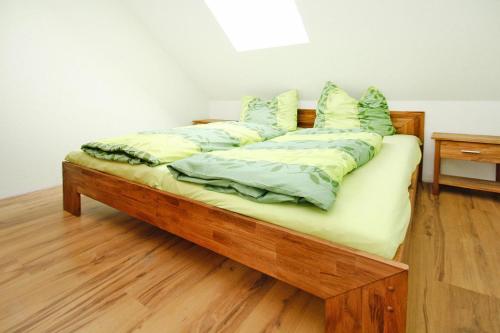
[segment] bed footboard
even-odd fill
[[[355,332],[405,333],[408,273],[408,266],[399,262],[385,259],[290,230],[285,228],[152,188],[114,176],[63,161],[63,183],[64,209],[75,215],[81,215],[80,194],[86,195],[178,236],[308,292],[325,300],[326,332],[338,333]]]

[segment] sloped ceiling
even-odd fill
[[[419,0],[356,0],[352,1],[326,0],[296,0],[311,42],[309,44],[237,53],[202,0],[125,0],[130,8],[179,64],[208,94],[211,99],[237,99],[246,94],[254,94],[266,97],[290,88],[298,88],[303,99],[317,99],[323,83],[330,79],[357,96],[369,85],[377,85],[392,100],[500,100],[500,0]],[[260,20],[255,16],[255,25]]]

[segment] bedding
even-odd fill
[[[262,124],[228,121],[199,125],[187,126],[164,130],[143,132],[86,143],[81,148],[84,152],[96,158],[132,164],[145,164],[152,166],[168,163],[202,152],[225,150],[270,139],[285,133],[285,131],[276,127]]]
[[[326,211],[332,206],[343,178],[346,174],[370,161],[380,150],[382,139],[380,135],[355,129],[344,130],[325,128],[321,129],[302,129],[271,140],[246,146],[238,149],[200,154],[176,161],[168,166],[173,176],[178,180],[202,184],[206,185],[207,189],[220,192],[237,194],[247,199],[263,203],[291,202],[296,203],[310,203]]]
[[[120,177],[161,190],[225,209],[303,233],[318,237],[329,241],[384,257],[388,259],[393,258],[399,245],[403,242],[410,219],[411,208],[408,192],[411,176],[421,157],[418,137],[398,134],[384,137],[381,151],[371,161],[345,177],[334,206],[326,212],[311,206],[299,205],[288,203],[262,204],[236,196],[207,190],[203,185],[177,181],[173,178],[165,164],[152,167],[145,165],[136,165],[96,159],[80,151],[71,152],[65,159],[70,162]]]
[[[275,97],[268,101],[266,101],[254,96],[244,96],[242,99],[242,110],[240,116],[240,121],[267,125],[276,126],[286,131],[292,131],[297,129],[297,111],[299,98],[297,90],[290,90]]]
[[[323,89],[317,107],[317,114],[314,126],[316,128],[360,128],[367,131],[373,131],[383,136],[396,134],[396,131],[391,122],[390,114],[385,96],[376,87],[369,87],[359,101],[349,95],[343,90],[328,80]]]
[[[346,176],[338,193],[335,205],[327,212],[311,206],[299,205],[289,203],[263,204],[236,196],[207,190],[203,185],[177,181],[172,176],[165,164],[154,167],[143,165],[133,165],[96,159],[80,151],[73,152],[67,155],[66,160],[73,163],[117,176],[155,188],[265,221],[347,246],[382,256],[389,259],[393,257],[399,245],[403,241],[410,218],[410,204],[407,187],[410,183],[411,175],[421,158],[418,137],[404,135],[384,136],[381,152],[367,164]]]

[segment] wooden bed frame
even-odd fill
[[[83,194],[185,239],[301,289],[325,300],[326,332],[344,333],[349,332],[405,332],[408,276],[408,266],[400,261],[404,258],[404,247],[400,246],[394,260],[387,260],[371,254],[294,231],[269,223],[146,186],[115,176],[63,161],[63,209],[78,217],[81,212],[80,194]],[[424,127],[424,112],[404,112],[392,111],[391,117],[398,133],[418,136],[423,143]],[[299,127],[312,127],[315,119],[315,110],[301,109],[298,115]],[[409,189],[412,209],[415,201],[419,171],[418,166],[413,175]]]

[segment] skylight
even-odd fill
[[[301,17],[294,0],[205,0],[207,5],[214,15],[219,24],[222,28],[236,50],[243,51],[299,44],[308,43],[309,39],[304,27]]]

